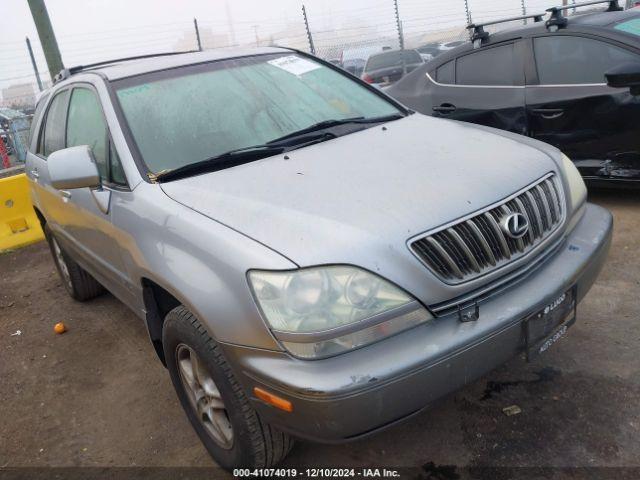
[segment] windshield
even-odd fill
[[[324,121],[346,119],[355,117],[374,118],[403,113],[393,104],[372,92],[347,76],[319,63],[295,54],[274,54],[220,61],[149,74],[119,81],[115,84],[118,99],[138,148],[149,170],[154,173],[174,169],[220,155],[230,151],[268,142]]]
[[[366,66],[366,71],[371,71],[384,68],[400,65],[404,63],[409,64],[421,63],[422,59],[418,52],[414,50],[404,50],[400,51],[396,51],[383,53],[372,56],[369,59]]]

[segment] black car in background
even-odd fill
[[[613,0],[609,6],[607,11],[564,17],[563,11],[587,4],[579,4],[549,9],[550,15],[545,22],[542,14],[528,20],[530,24],[490,35],[482,28],[497,22],[480,25],[470,25],[474,40],[442,54],[389,88],[387,92],[408,106],[425,114],[481,124],[530,136],[558,147],[573,160],[586,180],[599,184],[602,179],[608,184],[640,184],[640,56],[640,9],[621,11]]]
[[[397,81],[423,64],[424,60],[418,51],[410,49],[402,50],[388,50],[380,53],[372,54],[367,60],[361,77],[365,82],[382,86],[390,85]]]

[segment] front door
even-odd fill
[[[609,88],[605,82],[605,72],[618,65],[631,62],[640,62],[640,53],[598,38],[564,34],[560,35],[548,35],[534,38],[532,45],[536,60],[537,74],[533,84],[526,87],[526,97],[529,132],[532,137],[556,146],[572,159],[585,178],[627,179],[631,177],[640,178],[640,97],[633,97],[628,90]]]
[[[60,221],[64,233],[73,243],[78,255],[87,262],[89,267],[112,292],[117,294],[126,291],[128,279],[121,252],[118,233],[112,222],[112,203],[115,197],[121,193],[120,185],[114,182],[117,176],[111,165],[118,158],[112,146],[107,125],[97,92],[90,85],[73,87],[70,96],[67,118],[65,143],[67,147],[82,145],[88,145],[96,162],[101,180],[101,187],[96,189],[82,188],[63,192],[67,200],[67,211],[64,220]]]

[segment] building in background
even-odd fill
[[[33,108],[35,104],[36,94],[36,89],[34,83],[23,83],[19,84],[14,84],[2,89],[2,106],[20,110]]]

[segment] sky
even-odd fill
[[[272,41],[301,48],[308,46],[301,12],[302,0],[45,0],[65,65],[70,66],[114,58],[186,48],[196,48],[193,19],[197,18],[203,38],[215,43],[215,35],[233,38],[237,44],[248,45]],[[345,45],[366,38],[377,37],[397,37],[393,0],[304,0],[316,47],[321,49],[328,45]],[[13,84],[35,81],[25,42],[27,36],[31,39],[41,77],[48,80],[49,75],[28,5],[26,0],[2,0],[2,13],[0,27],[0,89]],[[464,0],[398,0],[398,8],[406,35],[456,27],[463,31],[465,20]],[[516,15],[521,12],[521,0],[468,0],[474,20]],[[528,8],[540,10],[554,0],[526,0]]]

